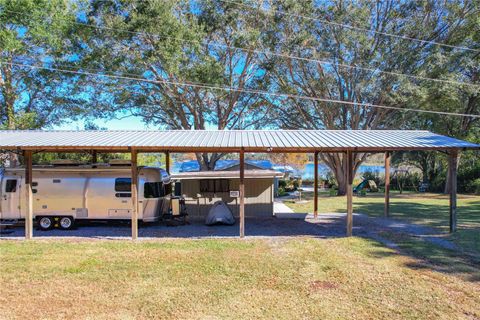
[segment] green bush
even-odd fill
[[[457,182],[458,187],[458,191],[462,193],[479,193],[478,189],[480,177],[480,161],[476,161],[472,163],[471,161],[465,160],[460,163],[458,171],[458,184]]]
[[[385,184],[385,180],[384,177],[380,177],[379,173],[368,170],[364,172],[362,176],[362,180],[373,180],[377,185],[378,186],[383,185]]]
[[[446,171],[443,171],[436,175],[432,181],[430,181],[429,191],[434,192],[438,192],[443,193],[444,191],[446,180]]]
[[[404,191],[418,191],[418,189],[422,180],[421,177],[421,173],[420,175],[417,171],[412,173],[408,172],[406,173],[402,173],[396,174],[393,178],[392,176],[391,186],[392,190],[400,190],[399,185],[399,183],[402,187],[401,189]]]
[[[314,180],[310,179],[302,179],[302,185],[308,186],[312,186],[314,184]]]
[[[479,178],[475,180],[470,182],[469,187],[468,185],[468,190],[471,190],[471,192],[476,194],[480,195],[480,178]]]
[[[281,188],[279,187],[285,188],[287,184],[288,183],[284,180],[279,180],[279,184],[278,182],[279,188]]]
[[[295,179],[294,181],[293,179],[292,186],[293,184],[293,189],[296,190],[301,186],[302,180],[300,179]]]
[[[282,196],[287,195],[287,193],[284,188],[285,187],[278,187],[278,196]]]

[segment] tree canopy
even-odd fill
[[[67,4],[60,0],[49,1],[7,0],[0,0],[0,128],[5,129],[28,129],[49,127],[76,117],[82,114],[83,105],[86,101],[85,88],[78,88],[75,77],[68,74],[57,73],[44,69],[35,68],[30,66],[53,67],[63,62],[75,60],[76,51],[74,47],[75,22],[77,14],[74,3]]]
[[[401,111],[369,106],[373,104],[404,108],[478,115],[480,111],[480,4],[473,0],[455,2],[419,1],[314,1],[274,0],[270,1],[226,0],[158,0],[60,1],[0,0],[0,116],[2,129],[43,128],[76,118],[106,118],[135,116],[152,126],[165,129],[235,129],[274,128],[297,129],[382,129],[387,128],[426,129],[468,140],[479,127],[478,118]],[[322,153],[322,159],[334,172],[341,194],[345,191],[343,155]],[[432,174],[438,169],[439,155],[412,156],[425,174]],[[212,170],[223,154],[196,154],[202,170]],[[355,160],[357,168],[367,155],[357,154]]]

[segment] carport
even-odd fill
[[[459,152],[469,149],[480,149],[479,145],[425,131],[385,130],[261,130],[208,131],[198,130],[142,131],[0,131],[0,150],[23,154],[25,161],[26,206],[25,225],[25,238],[30,240],[33,236],[32,174],[32,154],[40,152],[89,152],[96,163],[96,153],[131,153],[131,171],[132,179],[131,190],[133,207],[131,219],[132,239],[138,239],[137,182],[137,154],[144,152],[161,152],[166,154],[166,171],[170,171],[170,153],[238,153],[240,161],[239,208],[240,219],[239,224],[239,237],[245,237],[245,153],[314,153],[315,174],[314,185],[314,218],[318,216],[318,159],[320,153],[342,153],[346,157],[345,168],[347,187],[347,200],[346,235],[351,237],[353,225],[353,205],[354,153],[385,153],[385,216],[389,216],[390,170],[391,151],[439,151],[449,155],[450,189],[450,233],[456,230],[457,161]]]

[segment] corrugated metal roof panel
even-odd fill
[[[217,148],[226,150],[243,148],[247,151],[259,152],[278,149],[283,151],[310,150],[340,151],[349,149],[363,151],[428,149],[433,150],[456,148],[480,149],[479,145],[425,131],[377,130],[336,130],[299,130],[215,131],[183,130],[157,131],[16,131],[2,130],[0,134],[0,148],[7,149],[27,148],[48,149],[60,148],[89,149],[101,148],[124,149],[129,147],[171,150],[202,149]]]

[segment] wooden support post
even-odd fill
[[[449,153],[449,160],[450,182],[449,180],[450,186],[450,201],[449,205],[450,209],[450,233],[456,232],[457,227],[457,177],[458,153],[456,150]]]
[[[165,169],[169,175],[170,173],[170,154],[167,150],[167,152],[165,152]]]
[[[132,211],[131,218],[132,236],[132,240],[136,240],[138,237],[138,204],[137,183],[138,179],[137,162],[137,150],[131,148],[131,191]]]
[[[318,215],[318,157],[319,153],[317,150],[314,154],[314,219],[317,219]]]
[[[389,217],[390,209],[390,180],[391,180],[390,176],[391,158],[391,153],[386,151],[385,156],[385,196],[384,215],[385,217]]]
[[[26,198],[25,217],[25,239],[33,239],[33,205],[32,182],[32,151],[26,150],[24,151],[25,169],[25,194]]]
[[[95,151],[92,151],[92,163],[96,163],[98,162],[97,151],[93,150]]]
[[[346,163],[347,171],[346,169],[347,195],[347,225],[346,236],[352,236],[353,222],[353,152],[348,150],[346,154],[347,160],[346,158]]]
[[[239,215],[240,220],[239,224],[240,232],[240,238],[243,238],[245,235],[245,198],[244,200],[245,196],[244,173],[244,151],[243,148],[240,152],[239,158],[240,166],[240,171],[239,192],[240,199],[239,204]]]
[[[166,172],[170,175],[170,154],[167,150],[167,152],[165,152],[165,168]],[[170,194],[172,194],[173,190],[172,189],[172,183],[169,184],[165,186],[165,191],[167,195]]]

